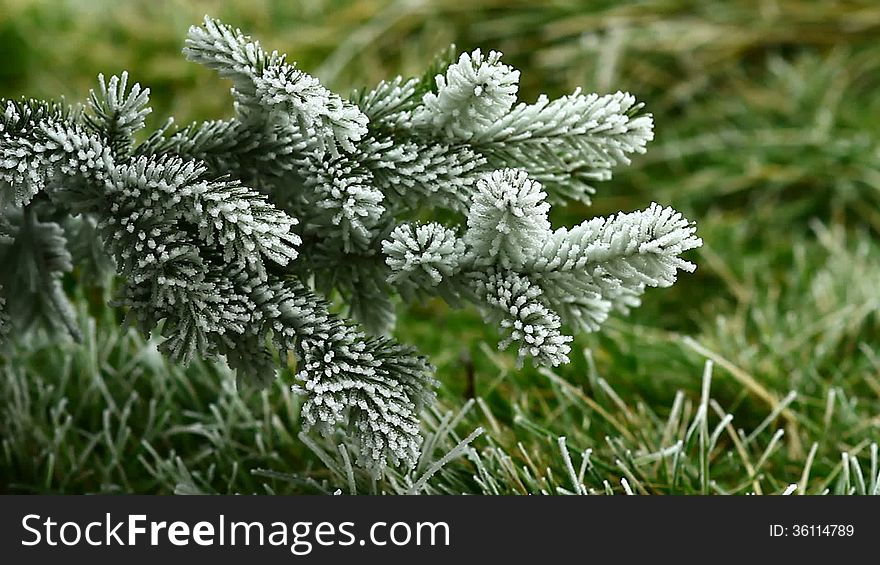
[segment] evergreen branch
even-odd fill
[[[702,245],[693,225],[672,209],[653,205],[644,211],[590,220],[572,229],[562,228],[552,231],[547,215],[549,208],[541,184],[528,178],[525,172],[507,168],[486,175],[480,179],[467,216],[467,230],[459,240],[452,231],[438,224],[397,227],[382,244],[391,272],[388,279],[406,298],[421,294],[437,294],[454,300],[466,298],[485,311],[493,312],[504,328],[513,333],[501,343],[502,347],[512,342],[540,343],[533,347],[520,344],[519,361],[532,353],[536,364],[557,364],[565,359],[565,337],[558,332],[563,320],[582,331],[596,331],[614,309],[624,314],[639,304],[639,297],[647,287],[670,286],[680,270],[691,272],[695,267],[679,255]],[[541,335],[529,337],[524,332],[533,330]]]
[[[429,92],[424,95],[421,106],[413,112],[413,122],[416,127],[435,129],[450,138],[466,142],[491,127],[493,123],[508,113],[515,102],[518,89],[519,71],[500,62],[501,53],[493,51],[486,56],[478,49],[470,53],[463,53],[456,63],[450,64],[444,73],[436,76],[436,92]]]
[[[90,90],[89,107],[93,115],[84,115],[86,124],[106,139],[117,157],[123,157],[129,154],[133,146],[133,135],[143,128],[145,118],[152,110],[149,106],[149,89],[142,89],[136,82],[127,94],[128,73],[124,72],[119,76],[113,76],[106,83],[103,74],[98,75],[100,93]]]
[[[525,172],[512,169],[493,171],[479,180],[467,218],[467,229],[464,238],[472,262],[476,265],[499,265],[504,268],[519,268],[535,256],[540,245],[550,234],[551,227],[547,214],[551,206],[545,202],[546,196],[540,183],[530,180]]]
[[[7,221],[11,219],[5,237],[0,238],[0,264],[15,265],[16,269],[4,269],[0,274],[0,284],[4,289],[7,296],[16,298],[6,305],[4,316],[7,324],[23,329],[38,319],[47,322],[51,326],[61,326],[76,342],[82,338],[72,306],[63,291],[62,276],[73,269],[72,258],[67,249],[66,239],[60,226],[53,222],[43,222],[39,220],[36,212],[29,207],[7,215]]]
[[[88,253],[105,252],[123,280],[117,302],[144,332],[162,332],[162,350],[178,361],[224,357],[242,385],[267,385],[275,376],[278,356],[293,351],[299,358],[296,390],[304,395],[303,422],[328,434],[344,426],[356,440],[360,465],[379,475],[389,462],[412,467],[419,458],[419,409],[431,402],[435,384],[426,360],[384,337],[370,337],[331,311],[319,293],[343,300],[343,313],[356,319],[373,335],[388,335],[393,328],[398,294],[407,300],[439,295],[454,305],[470,302],[503,331],[502,348],[515,343],[518,361],[553,366],[567,362],[572,337],[562,331],[563,323],[582,331],[596,331],[612,312],[635,307],[646,287],[672,285],[679,271],[695,268],[680,255],[702,244],[693,225],[672,209],[653,205],[644,211],[592,219],[570,229],[550,226],[550,203],[571,200],[588,201],[595,181],[605,180],[652,139],[652,118],[630,94],[572,94],[553,101],[543,95],[533,104],[517,103],[519,72],[502,62],[499,52],[445,53],[421,78],[393,78],[346,100],[228,24],[207,18],[202,26],[190,28],[183,54],[232,81],[236,112],[232,119],[199,123],[171,132],[172,119],[136,147],[134,141],[148,112],[148,89],[127,88],[128,74],[100,81],[85,116],[43,101],[0,102],[0,231],[13,235],[0,242],[0,253],[15,251],[17,269],[0,274],[6,310],[0,310],[0,328],[32,316],[15,312],[27,279],[53,315],[76,331],[59,279],[71,266],[64,230],[101,240]],[[25,216],[33,219],[27,230],[8,228]],[[36,222],[44,209],[61,223]]]
[[[265,197],[229,179],[209,179],[205,164],[171,155],[134,157],[118,163],[105,139],[70,121],[47,115],[29,129],[17,130],[16,139],[41,148],[41,159],[53,166],[46,175],[59,181],[53,188],[53,197],[77,212],[93,215],[98,219],[97,228],[125,280],[118,303],[127,309],[145,332],[159,326],[165,338],[161,349],[184,363],[194,357],[224,355],[239,371],[257,372],[251,380],[258,383],[270,380],[264,371],[274,372],[265,340],[271,336],[279,348],[296,351],[304,360],[299,378],[313,384],[334,374],[347,376],[328,388],[305,387],[316,406],[324,406],[340,389],[351,389],[338,403],[364,396],[371,405],[328,412],[315,407],[309,422],[332,428],[351,409],[352,424],[366,443],[363,447],[363,464],[377,470],[383,468],[387,458],[409,465],[417,460],[418,433],[417,412],[419,403],[430,398],[430,391],[415,390],[432,383],[426,363],[387,341],[369,340],[327,312],[326,304],[294,280],[282,281],[267,270],[267,263],[284,265],[296,258],[300,238],[291,231],[296,222],[267,202]],[[310,354],[322,350],[320,375],[309,370],[315,365]]]
[[[632,95],[620,92],[602,96],[595,94],[583,95],[579,89],[572,94],[552,101],[543,95],[533,104],[520,104],[473,137],[470,142],[484,152],[490,161],[523,168],[555,188],[566,179],[573,176],[583,181],[610,179],[612,167],[630,164],[629,154],[644,152],[647,142],[653,140],[653,120],[650,114],[641,113],[642,104],[637,103]],[[555,202],[572,197],[588,202],[593,190],[589,185],[583,184],[575,192],[561,185],[559,194],[553,194]]]
[[[490,271],[486,276],[476,273],[472,275],[474,279],[472,283],[476,293],[490,308],[486,310],[490,319],[496,320],[507,335],[498,346],[502,349],[513,343],[518,347],[518,365],[527,357],[533,358],[538,365],[556,366],[569,361],[568,356],[572,337],[561,333],[561,318],[543,301],[541,288],[519,274],[512,271]]]
[[[326,151],[337,156],[339,147],[348,152],[355,152],[354,144],[366,134],[367,118],[357,107],[324,88],[317,79],[286,63],[283,54],[264,52],[259,44],[242,33],[216,20],[206,17],[202,27],[194,26],[190,28],[183,53],[189,60],[202,64],[233,80],[235,96],[239,113],[243,118],[298,128],[313,150],[321,155]]]
[[[301,160],[308,145],[299,132],[288,128],[264,126],[233,119],[209,121],[191,124],[167,137],[163,135],[153,137],[137,149],[139,155],[159,155],[168,154],[203,161],[216,176],[229,175],[259,187],[268,186],[275,179],[283,177],[296,169],[295,164]]]
[[[418,209],[428,198],[433,206],[464,212],[467,208],[477,179],[483,171],[486,159],[465,145],[452,145],[441,142],[427,142],[414,137],[401,142],[386,138],[369,143],[363,143],[360,158],[364,166],[372,172],[375,184],[389,200],[407,209]]]

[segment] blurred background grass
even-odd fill
[[[880,254],[880,4],[874,1],[790,0],[685,0],[512,2],[508,0],[333,0],[220,2],[72,0],[66,1],[0,0],[0,96],[84,100],[97,75],[126,71],[153,91],[152,126],[173,114],[179,124],[231,114],[228,85],[179,55],[186,29],[209,13],[245,30],[343,94],[396,74],[418,74],[443,47],[497,49],[522,72],[521,99],[532,102],[540,92],[556,97],[580,86],[589,91],[630,90],[655,114],[656,138],[646,153],[601,186],[592,207],[575,205],[553,211],[554,225],[573,224],[591,216],[647,207],[651,200],[670,205],[696,220],[706,245],[692,257],[699,269],[667,290],[647,292],[643,306],[626,319],[616,319],[600,334],[578,337],[575,350],[585,350],[622,401],[666,415],[678,389],[698,399],[701,367],[707,357],[718,364],[713,394],[745,430],[758,426],[791,390],[798,398],[786,408],[784,447],[767,456],[761,477],[772,487],[798,481],[810,445],[817,443],[813,474],[825,481],[807,490],[818,493],[841,470],[840,452],[857,453],[880,436]],[[298,440],[298,406],[286,390],[287,372],[271,391],[237,397],[224,370],[200,364],[184,370],[167,366],[138,336],[118,330],[114,316],[82,298],[83,321],[94,329],[86,348],[36,334],[23,341],[1,362],[0,431],[3,437],[0,490],[89,492],[104,491],[170,492],[183,483],[213,492],[309,491],[326,470]],[[538,467],[562,469],[555,438],[565,435],[576,449],[607,449],[604,428],[590,425],[592,409],[560,405],[557,386],[534,370],[513,371],[511,357],[491,351],[496,336],[471,312],[455,312],[435,302],[403,308],[397,337],[418,346],[439,367],[441,407],[455,410],[474,392],[482,401],[459,425],[464,434],[478,424],[490,429],[493,444],[531,455]],[[556,371],[562,378],[601,400],[584,355],[576,354],[572,364]],[[742,493],[754,484],[732,472],[718,479],[719,490]],[[689,492],[686,486],[653,484],[655,492]],[[448,472],[467,477],[474,471],[463,461]],[[253,468],[271,469],[287,476],[252,475]],[[463,491],[474,484],[450,482]]]

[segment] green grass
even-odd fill
[[[699,267],[670,289],[650,291],[630,317],[614,319],[601,333],[577,337],[572,363],[554,370],[515,369],[512,355],[494,351],[495,335],[472,311],[458,312],[436,302],[402,308],[397,338],[420,347],[437,367],[441,385],[437,409],[425,415],[426,456],[409,476],[393,470],[379,483],[349,465],[343,438],[299,437],[299,402],[288,390],[289,369],[267,391],[238,393],[227,369],[200,362],[184,369],[167,364],[148,340],[119,326],[119,313],[108,310],[85,270],[73,274],[86,342],[77,345],[35,330],[0,356],[0,492],[275,492],[658,493],[784,493],[878,493],[880,423],[880,117],[880,7],[871,1],[777,0],[756,11],[753,1],[550,2],[545,5],[484,0],[469,3],[372,0],[228,3],[178,1],[115,3],[0,0],[0,96],[84,98],[96,74],[126,70],[154,91],[154,125],[173,113],[180,122],[226,115],[232,110],[225,84],[178,55],[185,29],[208,12],[248,30],[343,93],[398,72],[415,74],[446,44],[500,49],[522,71],[524,100],[545,92],[555,97],[578,86],[599,91],[630,90],[655,114],[657,138],[635,162],[601,187],[592,207],[574,206],[553,212],[555,225],[572,224],[594,215],[643,208],[654,199],[696,218],[705,246],[690,257]]]

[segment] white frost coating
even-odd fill
[[[87,118],[87,122],[96,130],[106,132],[110,142],[117,152],[126,153],[133,149],[133,135],[143,128],[145,118],[153,111],[148,105],[150,92],[148,88],[143,89],[136,83],[128,90],[128,73],[124,72],[119,76],[114,75],[106,82],[102,74],[98,75],[99,91],[91,90],[89,104],[92,115]]]
[[[450,138],[467,140],[479,134],[508,112],[516,101],[520,72],[500,62],[501,53],[492,50],[486,57],[478,48],[471,53],[462,53],[457,63],[448,66],[446,73],[435,76],[437,92],[426,93],[422,100],[422,106],[414,113],[413,120],[417,126],[437,128]]]
[[[552,101],[543,95],[533,104],[521,103],[472,138],[471,143],[484,148],[492,156],[492,160],[527,170],[544,184],[554,202],[573,199],[589,203],[589,198],[595,191],[591,183],[610,179],[612,168],[630,163],[629,154],[644,153],[647,142],[653,140],[653,117],[649,114],[640,114],[642,105],[630,94],[621,92],[605,95],[591,94],[585,95],[578,89],[570,95]]]
[[[327,236],[327,228],[338,230],[345,252],[357,247],[365,247],[369,245],[374,229],[386,208],[382,205],[384,194],[374,186],[372,172],[358,167],[357,163],[343,156],[332,159],[307,158],[305,169],[309,175],[304,183],[306,187],[314,191],[309,197],[316,209],[326,211],[327,219],[322,222],[323,235]]]
[[[546,196],[540,183],[529,179],[525,171],[507,169],[495,171],[479,180],[467,218],[468,228],[464,240],[478,264],[497,264],[505,268],[519,268],[534,257],[543,241],[550,235],[551,226],[547,216],[550,206],[545,200]]]
[[[391,234],[389,239],[383,241],[383,251],[386,256],[386,262],[393,272],[389,277],[389,282],[416,286],[431,287],[437,286],[445,277],[450,277],[456,273],[464,251],[464,243],[457,238],[454,231],[436,223],[431,223],[417,226],[406,224],[398,226]]]
[[[647,210],[630,213],[623,213],[607,218],[597,218],[587,221],[572,229],[560,228],[545,242],[539,254],[529,267],[539,272],[568,271],[591,269],[601,266],[604,271],[631,286],[640,284],[660,287],[669,286],[675,281],[677,270],[694,271],[695,265],[678,257],[681,253],[702,246],[702,240],[695,236],[696,227],[673,209],[653,203]]]
[[[411,467],[418,461],[421,440],[418,415],[420,409],[434,400],[433,388],[436,384],[429,374],[423,360],[407,355],[407,349],[391,345],[385,340],[364,340],[362,336],[350,335],[351,329],[342,327],[336,336],[324,341],[304,340],[301,347],[303,368],[297,375],[298,384],[293,390],[306,394],[307,399],[301,410],[305,428],[317,426],[326,434],[332,433],[336,424],[346,424],[352,428],[360,446],[359,463],[379,475],[389,461]]]
[[[526,357],[534,358],[537,364],[555,366],[569,361],[568,356],[572,337],[560,333],[561,318],[544,304],[540,287],[531,283],[527,278],[512,272],[501,272],[492,274],[475,282],[475,288],[489,306],[493,308],[492,317],[498,319],[500,326],[507,335],[498,346],[502,349],[513,343],[518,346],[518,361],[521,365]]]
[[[285,62],[285,56],[276,52],[265,53],[258,42],[252,40],[241,32],[207,16],[202,27],[194,26],[190,28],[183,52],[188,59],[214,69],[222,76],[232,79],[235,85],[234,92],[239,110],[245,118],[298,128],[317,153],[322,154],[327,151],[335,155],[340,147],[347,152],[355,151],[355,143],[366,134],[368,118],[355,106],[323,87],[318,80]]]

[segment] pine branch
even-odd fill
[[[671,286],[680,270],[691,272],[695,266],[678,255],[702,245],[693,225],[672,209],[653,205],[644,211],[589,220],[574,228],[552,230],[547,215],[549,208],[541,184],[528,178],[526,172],[509,169],[489,173],[478,181],[467,219],[467,229],[460,239],[453,231],[436,224],[397,227],[382,244],[391,273],[388,279],[406,297],[436,294],[456,300],[469,300],[495,318],[511,333],[500,345],[519,342],[519,361],[531,355],[537,365],[564,363],[568,337],[559,333],[563,320],[581,331],[597,331],[614,309],[624,313],[639,304],[639,297],[647,287]],[[541,337],[529,337],[523,332],[535,330]]]
[[[401,142],[385,138],[371,143],[364,143],[359,159],[372,172],[374,185],[382,192],[389,201],[405,209],[416,209],[423,205],[426,199],[430,199],[432,205],[462,212],[466,211],[477,179],[487,161],[483,157],[466,146],[441,143],[427,143],[416,138]]]
[[[283,54],[264,52],[259,43],[251,40],[241,32],[207,16],[202,27],[191,26],[183,53],[189,60],[202,64],[233,80],[235,97],[240,115],[246,119],[298,128],[313,150],[320,154],[328,151],[335,156],[340,148],[347,152],[354,152],[354,142],[361,139],[366,132],[367,119],[357,107],[324,88],[317,79],[286,63]]]
[[[458,274],[460,265],[463,260],[465,245],[453,231],[437,223],[431,223],[423,225],[415,226],[409,224],[403,224],[397,227],[383,243],[383,252],[386,256],[386,261],[391,271],[388,281],[396,286],[406,298],[412,299],[420,289],[432,291],[445,280],[448,280]]]
[[[489,306],[488,317],[497,320],[506,336],[499,345],[502,350],[512,343],[518,346],[518,365],[527,357],[533,358],[536,364],[554,366],[568,362],[572,337],[561,333],[561,318],[549,308],[543,299],[541,289],[527,278],[512,271],[490,272],[487,276],[475,272],[472,284],[478,296]]]
[[[136,149],[139,155],[173,155],[201,161],[217,176],[230,174],[236,178],[260,188],[270,186],[272,182],[296,170],[296,164],[301,158],[308,145],[298,130],[242,122],[236,119],[194,123],[166,137],[163,130]]]
[[[372,173],[356,161],[345,156],[333,158],[326,156],[322,159],[307,158],[301,173],[305,179],[304,188],[309,192],[304,197],[304,205],[313,208],[316,212],[315,228],[321,231],[324,237],[339,237],[342,250],[348,252],[356,248],[362,249],[368,247],[377,226],[386,208],[382,205],[384,194],[375,187]],[[327,226],[332,226],[333,233],[326,232]]]
[[[463,141],[467,141],[491,127],[493,123],[508,113],[515,102],[518,89],[519,71],[500,62],[501,53],[492,51],[486,56],[478,49],[470,53],[463,53],[457,62],[448,66],[445,73],[436,75],[436,92],[429,92],[424,95],[421,106],[413,112],[413,122],[416,127],[436,129],[449,138]]]
[[[393,78],[346,100],[294,65],[227,24],[206,17],[204,25],[190,28],[183,54],[232,81],[236,112],[232,119],[196,123],[174,132],[171,119],[136,145],[148,111],[148,90],[128,83],[127,74],[100,80],[85,114],[43,101],[0,102],[0,259],[17,267],[0,274],[0,332],[36,317],[36,312],[19,312],[19,304],[44,304],[43,312],[77,332],[59,281],[72,264],[67,242],[88,255],[103,253],[122,281],[116,302],[142,331],[162,334],[161,349],[174,359],[225,358],[242,386],[264,386],[275,377],[277,361],[291,351],[299,357],[296,391],[304,395],[303,422],[328,434],[343,428],[356,438],[360,465],[379,475],[389,462],[411,467],[419,459],[419,410],[431,402],[435,385],[428,363],[409,348],[379,336],[392,332],[397,301],[439,296],[455,306],[470,303],[502,331],[501,348],[515,345],[518,361],[552,366],[567,362],[572,338],[563,328],[595,332],[611,313],[636,307],[645,288],[671,286],[679,273],[695,267],[680,255],[701,245],[693,225],[672,209],[654,204],[642,211],[588,220],[575,227],[553,229],[549,220],[551,203],[590,199],[595,181],[606,180],[652,139],[653,119],[630,94],[572,94],[553,101],[543,95],[533,104],[517,102],[519,71],[503,63],[499,52],[444,53],[420,78]],[[342,312],[360,321],[363,329],[332,313],[322,294],[342,301]],[[38,222],[38,214],[59,223]]]
[[[525,172],[512,169],[493,171],[479,180],[467,218],[467,230],[464,241],[475,265],[498,265],[504,268],[519,268],[536,255],[541,243],[550,235],[551,227],[547,214],[551,206],[545,202],[546,196],[540,183],[530,180]]]
[[[647,142],[653,140],[653,117],[642,113],[642,106],[632,95],[620,92],[602,96],[595,94],[583,95],[579,89],[572,94],[552,101],[542,95],[535,104],[519,104],[508,113],[474,136],[471,142],[484,151],[490,161],[523,168],[552,188],[555,201],[573,198],[589,202],[589,196],[595,191],[586,183],[590,180],[606,180],[610,178],[612,167],[630,164],[629,154],[644,152]],[[572,175],[581,181],[575,191],[565,186],[565,180]]]
[[[136,82],[127,94],[128,72],[123,72],[120,77],[113,75],[107,83],[102,74],[98,75],[100,94],[94,90],[90,91],[89,107],[93,115],[85,115],[85,121],[95,132],[107,139],[116,157],[124,157],[132,151],[134,134],[143,128],[145,118],[152,110],[149,106],[149,89],[142,89]]]
[[[76,341],[81,341],[81,332],[77,324],[73,308],[65,294],[62,285],[62,276],[73,269],[71,256],[67,249],[65,235],[57,223],[40,221],[35,211],[29,207],[7,215],[7,220],[12,219],[12,223],[7,225],[8,232],[0,240],[0,265],[14,265],[15,269],[3,269],[0,273],[0,284],[11,299],[5,307],[3,316],[6,324],[23,330],[37,320],[45,321],[50,327],[60,326]]]
[[[351,409],[352,420],[364,442],[364,464],[380,470],[388,457],[406,464],[416,461],[412,448],[420,444],[416,419],[418,402],[430,398],[430,391],[413,392],[417,386],[432,384],[426,363],[387,341],[371,341],[327,312],[326,304],[294,280],[281,281],[266,268],[270,264],[284,265],[295,259],[300,238],[291,230],[297,222],[267,202],[265,197],[230,179],[211,179],[204,163],[173,156],[139,156],[117,163],[107,140],[56,114],[46,115],[28,129],[15,130],[21,146],[41,147],[40,157],[52,167],[46,175],[61,182],[52,186],[52,198],[67,205],[72,211],[97,217],[97,229],[125,281],[118,301],[146,332],[159,327],[166,338],[161,349],[184,363],[196,356],[226,356],[234,367],[255,375],[238,377],[264,384],[270,377],[263,372],[271,369],[266,342],[270,335],[278,348],[297,352],[305,360],[300,378],[312,382],[333,374],[348,375],[338,386],[365,390],[371,399],[377,383],[386,383],[368,409],[362,415],[353,405],[330,413],[315,408],[311,423],[332,427]],[[316,389],[315,405],[330,401],[337,385]],[[323,350],[321,375],[310,374],[311,352]],[[356,398],[356,393],[349,393],[343,400]]]

